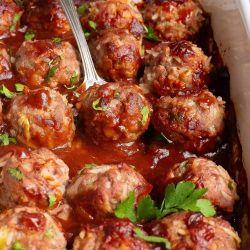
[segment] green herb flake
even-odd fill
[[[6,86],[2,84],[0,87],[0,94],[4,95],[6,97],[12,99],[10,98],[14,97],[15,93],[11,92]]]
[[[85,38],[88,38],[89,37],[91,33],[89,31],[85,30],[84,31]]]
[[[24,4],[23,3],[23,0],[15,0],[16,3],[20,5]]]
[[[51,208],[55,205],[57,200],[54,194],[51,193],[49,194],[48,195],[49,208]]]
[[[55,233],[54,229],[52,228],[48,228],[45,232],[45,234],[46,238],[51,239],[54,237]]]
[[[8,173],[11,174],[9,175],[18,181],[22,181],[23,177],[23,175],[19,168],[15,167],[12,167],[8,169]]]
[[[52,42],[57,43],[61,43],[62,41],[62,39],[61,38],[55,37],[56,38],[52,38]]]
[[[27,41],[32,41],[35,37],[35,33],[33,32],[26,32],[24,36],[26,42]]]
[[[231,191],[234,190],[234,184],[232,180],[229,180],[228,185],[228,187]]]
[[[15,144],[17,144],[17,142],[15,138],[11,137],[10,138],[8,133],[5,133],[0,135],[1,146],[6,146],[10,144],[10,143]]]
[[[97,31],[97,28],[98,24],[93,21],[89,20],[91,21],[88,21],[89,26],[94,30]]]
[[[17,23],[19,22],[21,18],[21,14],[19,13],[20,14],[15,14],[13,18],[11,27],[10,28],[10,32],[15,32],[16,30]]]
[[[145,48],[143,44],[141,47],[141,56],[144,56],[145,54]]]
[[[156,34],[154,32],[153,28],[149,26],[150,27],[146,27],[145,25],[145,29],[147,33],[148,34],[144,35],[144,39],[145,38],[152,41],[160,41],[160,40]]]
[[[148,106],[143,106],[141,110],[142,120],[142,125],[145,125],[147,123],[149,116],[150,111]]]
[[[136,215],[134,207],[135,201],[135,192],[133,191],[134,192],[130,192],[127,198],[121,203],[117,206],[114,212],[115,216],[118,218],[127,218],[133,222],[134,223],[138,222],[137,221]]]
[[[16,91],[19,92],[23,92],[25,85],[24,85],[20,83],[16,83],[15,86]]]
[[[13,250],[28,250],[26,248],[22,246],[22,245],[19,241],[15,241],[13,245]]]
[[[165,133],[161,133],[160,136],[160,140],[164,140],[165,141],[169,144],[172,144],[174,142],[168,138],[163,134]]]
[[[79,170],[77,174],[80,175],[81,175],[84,170],[87,169],[91,169],[95,167],[96,166],[98,165],[93,163],[92,163],[90,164],[85,164],[84,167],[83,167]]]
[[[97,106],[100,102],[100,98],[96,99],[94,102],[93,100],[92,107],[93,109],[99,111],[105,111],[105,108],[101,107],[102,106]]]
[[[73,87],[75,84],[77,84],[78,78],[77,72],[75,71],[74,71],[71,77],[70,82]]]
[[[79,15],[83,15],[87,10],[88,9],[87,5],[83,4],[84,5],[80,5],[77,9],[77,11]]]
[[[136,228],[133,230],[136,235],[138,238],[147,242],[154,243],[160,243],[164,244],[165,248],[167,249],[171,249],[171,245],[169,241],[166,239],[162,237],[155,236],[151,236],[145,235],[141,229],[137,228]]]
[[[45,80],[47,83],[50,81],[51,77],[52,77],[56,74],[57,68],[56,66],[52,66],[49,70],[48,74]]]

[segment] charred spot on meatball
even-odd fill
[[[2,42],[0,40],[0,80],[4,80],[12,78],[13,74],[12,73],[11,64],[11,60],[10,55],[9,55],[7,46]]]
[[[131,79],[136,78],[139,69],[142,63],[141,54],[141,45],[139,41],[131,34],[126,30],[118,29],[112,30],[105,30],[91,36],[89,40],[89,45],[94,62],[99,74],[104,77],[108,81],[117,81],[125,79]]]
[[[124,163],[123,164],[94,166],[91,168],[83,168],[79,174],[72,181],[72,182],[68,187],[66,191],[66,198],[78,211],[78,213],[84,217],[91,219],[96,218],[111,217],[118,204],[119,204],[127,198],[130,192],[135,191],[136,199],[137,201],[142,196],[148,194],[151,190],[151,185],[144,179],[142,175],[137,172],[131,167]]]
[[[173,41],[188,40],[193,39],[203,25],[205,20],[203,11],[198,1],[194,0],[183,0],[179,1],[173,0],[163,0],[165,1],[157,0],[152,1],[147,1],[142,10],[142,13],[145,23],[153,28],[154,31],[161,39],[169,41]]]
[[[39,89],[33,90],[14,97],[11,102],[5,118],[10,123],[10,134],[14,137],[16,137],[18,141],[29,147],[34,148],[45,147],[53,149],[53,148],[70,146],[74,136],[75,130],[73,115],[72,111],[67,101],[65,96],[63,96],[57,91],[46,88]]]
[[[52,208],[60,202],[63,196],[69,177],[69,171],[68,166],[53,153],[49,150],[45,148],[41,148],[41,149],[30,151],[25,150],[20,153],[14,153],[10,152],[0,158],[1,173],[0,178],[0,207],[5,209],[14,207],[18,205],[37,206],[41,208]]]
[[[240,239],[237,233],[231,226],[228,222],[219,217],[205,217],[198,213],[186,212],[179,212],[166,217],[159,221],[154,222],[146,226],[145,228],[149,235],[154,235],[164,237],[170,241],[171,245],[171,250],[190,249],[196,249],[219,250],[223,249],[232,250],[237,250],[239,247]]]
[[[99,86],[100,85],[95,85],[87,90],[82,97],[80,112],[84,125],[84,129],[87,135],[92,138],[95,142],[99,143],[104,141],[125,142],[130,142],[135,141],[148,129],[152,111],[151,105],[143,95],[141,90],[138,86],[119,83],[109,83]]]
[[[197,188],[207,188],[208,190],[203,197],[210,200],[214,205],[228,212],[232,212],[234,207],[235,202],[238,198],[236,188],[236,184],[233,179],[229,176],[228,172],[222,167],[216,164],[212,161],[204,158],[191,158],[184,162],[175,164],[170,170],[167,174],[165,181],[166,184],[173,183],[177,183],[180,181],[190,181],[194,183]]]
[[[42,250],[47,249],[62,250],[66,250],[66,241],[58,223],[48,214],[37,208],[27,207],[17,207],[12,209],[5,211],[0,214],[0,240],[2,249],[10,250],[17,249],[31,249]]]
[[[18,50],[16,56],[16,61],[15,65],[18,73],[23,82],[27,85],[31,87],[38,87],[42,85],[47,85],[53,88],[62,85],[68,85],[70,86],[79,82],[81,72],[80,69],[80,64],[78,60],[76,52],[72,45],[68,42],[54,42],[51,40],[37,40],[35,41],[25,41]],[[74,79],[74,82],[71,80]]]
[[[216,98],[212,93],[207,90],[203,90],[202,92],[185,96],[167,97],[161,97],[156,103],[154,111],[154,115],[152,121],[156,130],[163,133],[167,137],[177,144],[182,144],[185,149],[197,152],[205,152],[214,149],[219,138],[222,134],[224,127],[225,110],[224,106],[224,102],[221,97]]]
[[[208,75],[210,72],[210,58],[207,57],[199,47],[192,43],[187,41],[179,41],[181,42],[161,43],[152,49],[147,51],[145,58],[145,63],[146,65],[143,78],[142,77],[141,83],[150,86],[159,96],[172,95],[170,96],[192,93],[199,91],[207,85],[208,81]]]

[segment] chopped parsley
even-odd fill
[[[51,193],[49,194],[48,195],[49,208],[51,208],[55,205],[57,200],[54,194]]]
[[[26,248],[22,246],[22,245],[19,241],[15,241],[13,245],[13,250],[28,250]]]
[[[16,91],[19,92],[23,92],[25,86],[24,85],[20,83],[16,83],[15,86]]]
[[[15,93],[11,92],[6,86],[2,84],[0,87],[0,94],[4,95],[5,97],[10,98],[14,97]]]
[[[143,44],[141,47],[141,56],[144,56],[145,54],[145,48]]]
[[[10,143],[17,144],[17,142],[15,138],[11,137],[10,138],[8,133],[3,133],[5,134],[1,134],[0,137],[1,146],[6,146],[10,144]]]
[[[26,32],[24,36],[26,42],[27,41],[32,41],[35,37],[35,33],[33,32]]]
[[[89,37],[91,33],[89,31],[85,30],[84,29],[84,34],[87,39]]]
[[[80,5],[77,9],[77,11],[79,15],[83,15],[87,10],[88,9],[87,5],[84,4]]]
[[[165,141],[169,144],[172,144],[173,142],[173,141],[166,137],[164,133],[160,133],[157,137],[156,139],[159,141]]]
[[[56,74],[57,68],[56,66],[52,66],[49,70],[48,74],[45,80],[47,82],[49,82],[51,78],[52,77]]]
[[[95,22],[90,20],[91,21],[88,21],[89,26],[94,30],[97,31],[97,26],[99,25]]]
[[[16,30],[17,23],[19,22],[21,18],[21,14],[19,13],[20,14],[15,14],[13,18],[11,27],[10,28],[10,32],[15,32]]]
[[[74,71],[71,77],[70,82],[73,87],[77,82],[78,80],[78,76],[76,71]]]
[[[149,26],[149,27],[144,26],[145,29],[147,33],[144,35],[144,39],[145,38],[152,41],[160,41],[159,37],[155,34],[153,28]]]
[[[142,125],[145,125],[147,123],[150,111],[148,106],[143,106],[141,110],[142,120]]]
[[[15,167],[12,167],[8,169],[8,173],[11,174],[9,175],[18,181],[22,181],[23,177],[23,175],[19,168]]]
[[[53,228],[48,228],[45,232],[45,236],[49,239],[53,238],[55,233]]]
[[[61,43],[62,41],[62,39],[61,38],[55,37],[56,38],[52,38],[52,42],[57,43]]]
[[[101,106],[97,106],[100,102],[100,98],[96,99],[94,102],[93,100],[92,107],[93,109],[99,111],[104,111],[106,110],[102,107]]]
[[[83,170],[87,169],[91,169],[95,167],[96,165],[97,167],[97,164],[91,163],[92,164],[87,164],[79,170],[77,174],[80,175],[82,174]]]

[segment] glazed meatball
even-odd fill
[[[96,30],[112,29],[116,28],[125,29],[131,32],[135,36],[139,39],[141,38],[144,32],[143,19],[141,15],[136,6],[131,5],[128,1],[124,0],[101,0],[99,1],[89,2],[87,5],[87,9],[85,13],[81,17],[81,21],[84,28],[89,30],[93,29],[92,25],[91,25],[90,21],[94,22],[97,25]]]
[[[10,35],[14,34],[19,28],[20,24],[20,20],[23,13],[22,7],[18,4],[16,2],[18,1],[10,0],[1,0],[0,3],[0,37],[3,38],[7,37]]]
[[[229,212],[233,212],[234,203],[238,198],[236,190],[236,184],[223,167],[216,165],[213,161],[203,158],[195,158],[187,160],[181,163],[175,164],[167,175],[165,180],[167,184],[172,183],[176,183],[180,181],[190,181],[194,183],[197,188],[207,188],[208,190],[206,194],[203,197],[210,200],[214,205]]]
[[[60,202],[64,193],[67,182],[69,178],[69,171],[68,166],[53,153],[49,150],[45,148],[32,151],[23,151],[19,153],[8,153],[0,158],[1,173],[0,178],[0,206],[3,208],[12,208],[19,205],[37,206],[43,208],[51,208]]]
[[[162,0],[164,1],[156,0],[148,1],[142,11],[142,13],[145,23],[153,28],[154,31],[161,39],[171,41],[178,41],[186,39],[187,40],[192,39],[199,31],[203,24],[205,19],[203,15],[203,12],[199,4],[196,0]]]
[[[95,218],[110,217],[118,205],[127,198],[130,192],[135,191],[136,195],[136,200],[138,200],[141,196],[146,195],[151,191],[151,185],[137,172],[131,167],[124,163],[123,164],[109,165],[103,165],[95,166],[91,169],[87,168],[83,168],[79,175],[76,176],[66,190],[66,197],[69,202],[74,205],[82,214],[86,214],[90,218]]]
[[[126,30],[117,29],[113,30],[107,30],[103,31],[92,36],[89,41],[89,46],[97,69],[100,75],[104,77],[108,81],[118,81],[123,79],[136,78],[139,69],[142,63],[141,54],[141,46],[139,41],[131,34]]]
[[[18,139],[18,141],[29,147],[34,148],[45,147],[50,148],[54,148],[66,146],[70,146],[74,136],[75,130],[73,115],[72,111],[68,104],[65,96],[63,96],[57,91],[46,88],[43,88],[34,90],[15,96],[12,100],[8,111],[5,118],[9,123],[11,127],[10,134]]]
[[[177,96],[173,98],[169,97],[162,97],[156,102],[154,113],[153,122],[154,128],[176,143],[182,144],[184,148],[193,151],[201,152],[205,151],[212,150],[216,144],[219,137],[223,133],[225,112],[224,107],[224,102],[220,97],[216,98],[211,92],[204,90],[198,94],[194,94],[186,96]]]
[[[83,228],[78,237],[76,237],[73,246],[73,250],[99,250],[103,249],[114,250],[127,250],[131,249],[136,250],[146,250],[155,249],[152,244],[146,242],[137,238],[133,230],[137,227],[134,224],[128,221],[124,220],[112,220],[106,221],[100,225],[87,225]]]
[[[99,86],[100,85],[95,85],[86,91],[82,98],[81,105],[81,110],[80,112],[82,116],[85,128],[85,132],[97,142],[108,141],[130,142],[138,139],[148,128],[152,111],[150,103],[147,100],[143,95],[141,89],[135,85],[125,85],[121,83],[109,83]]]
[[[186,250],[190,249],[195,250],[220,250],[225,249],[230,250],[234,250],[238,249],[240,243],[240,239],[237,233],[231,226],[228,222],[218,217],[216,218],[211,217],[207,218],[198,213],[184,212],[179,212],[166,217],[159,221],[155,222],[148,226],[149,230],[147,230],[150,235],[155,235],[165,237],[170,241],[171,245],[171,250],[179,250],[181,249]]]
[[[80,75],[80,64],[78,60],[76,52],[73,47],[69,42],[60,42],[58,43],[51,40],[37,40],[35,41],[25,41],[21,46],[17,52],[16,59],[16,69],[20,76],[23,82],[32,87],[36,87],[42,84],[45,84],[51,87],[56,87],[59,85],[68,85],[75,84],[79,81]],[[72,83],[72,79],[74,80]]]
[[[7,46],[3,43],[0,40],[0,80],[4,80],[12,78],[13,74],[12,75],[11,64],[11,59],[7,49]]]
[[[151,86],[155,92],[161,96],[169,95],[173,96],[179,94],[196,92],[205,87],[208,81],[208,75],[210,71],[210,58],[207,57],[200,48],[188,41],[179,41],[181,42],[161,43],[146,53],[145,60],[146,65],[143,78],[141,83]]]
[[[66,250],[66,241],[62,232],[59,226],[50,215],[36,208],[28,207],[16,207],[16,208],[8,210],[0,214],[0,235],[1,249],[10,250],[20,250],[29,249],[42,250],[46,249],[61,250]]]

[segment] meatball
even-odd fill
[[[124,163],[119,164],[94,166],[91,168],[83,168],[77,176],[73,179],[71,184],[68,187],[66,191],[66,199],[77,208],[82,215],[86,215],[90,218],[95,218],[110,217],[118,205],[127,198],[130,192],[135,191],[137,201],[141,196],[146,195],[151,191],[151,185],[137,172],[131,167]]]
[[[141,15],[136,6],[131,5],[128,1],[124,0],[99,0],[101,1],[88,2],[86,11],[81,17],[81,21],[84,28],[89,30],[93,29],[101,30],[115,28],[125,29],[131,32],[135,36],[139,39],[141,38],[144,32],[143,19]],[[93,21],[98,27],[93,27]]]
[[[130,249],[137,250],[146,250],[155,249],[152,244],[146,242],[137,238],[133,230],[137,227],[132,223],[128,221],[124,220],[112,220],[106,221],[100,225],[87,225],[83,228],[78,237],[76,237],[73,246],[73,250],[98,250],[102,249],[117,250],[126,250]]]
[[[179,94],[196,92],[205,87],[208,81],[208,75],[210,71],[210,58],[207,57],[200,48],[188,41],[179,41],[181,42],[161,43],[152,49],[148,51],[145,57],[145,63],[146,65],[143,78],[141,83],[148,85],[161,96],[169,95],[173,96]]]
[[[23,11],[22,7],[18,4],[16,2],[18,1],[10,0],[1,0],[0,3],[0,17],[1,15],[0,22],[0,37],[3,38],[7,37],[17,31],[20,25],[20,20],[23,13]]]
[[[16,207],[16,208],[8,210],[0,214],[0,235],[1,249],[9,250],[26,249],[44,250],[45,249],[62,250],[66,250],[66,241],[62,232],[59,226],[50,215],[36,208],[28,207]]]
[[[170,41],[178,41],[186,39],[187,40],[192,39],[199,31],[203,24],[205,19],[203,15],[203,12],[198,1],[194,0],[166,0],[162,1],[158,0],[148,1],[145,6],[142,12],[143,17],[146,24],[152,27],[156,34],[162,39]]]
[[[114,30],[105,30],[92,36],[89,41],[89,45],[96,67],[98,71],[106,80],[111,81],[118,81],[122,79],[136,78],[139,69],[142,63],[141,54],[141,45],[139,41],[131,34],[126,30],[116,29]]]
[[[204,90],[198,94],[194,94],[186,96],[177,96],[173,98],[169,97],[161,97],[156,103],[154,112],[153,123],[155,129],[161,132],[175,143],[183,144],[183,147],[192,151],[203,152],[213,149],[223,131],[224,125],[225,110],[224,109],[224,102],[221,97],[216,98],[211,92]]]
[[[214,205],[229,212],[233,212],[234,203],[238,198],[236,188],[236,184],[233,179],[229,176],[228,172],[222,167],[216,164],[212,161],[204,158],[195,158],[187,160],[181,163],[175,164],[167,175],[165,180],[167,184],[173,182],[186,181],[190,181],[194,183],[198,188],[207,188],[208,190],[206,194],[203,197],[210,200]]]
[[[13,74],[12,75],[11,64],[11,59],[7,49],[7,46],[3,43],[0,40],[0,80],[4,80],[12,78]]]
[[[1,173],[0,178],[0,206],[3,208],[11,208],[20,205],[37,206],[43,208],[53,207],[60,202],[64,193],[67,182],[69,178],[69,167],[53,153],[49,150],[45,148],[32,151],[23,151],[20,153],[8,153],[0,158]]]
[[[46,84],[51,87],[56,87],[59,85],[70,85],[75,84],[79,82],[80,76],[80,64],[78,60],[76,52],[73,47],[69,42],[54,42],[51,40],[38,40],[34,41],[25,41],[17,51],[16,60],[16,69],[20,76],[22,81],[28,85],[32,87],[36,87],[42,84]]]
[[[63,96],[57,91],[46,88],[43,88],[34,90],[15,96],[12,100],[8,111],[5,118],[11,125],[10,133],[13,137],[17,137],[18,141],[32,148],[37,148],[41,147],[54,148],[66,146],[70,146],[74,136],[75,130],[73,115],[72,111],[68,104],[65,96]]]
[[[97,142],[108,141],[131,142],[137,140],[148,128],[152,111],[151,105],[143,95],[141,89],[135,85],[125,85],[121,83],[109,83],[99,86],[100,85],[95,85],[87,90],[82,97],[80,112],[82,116],[85,128],[85,132]]]
[[[237,250],[240,243],[240,239],[236,231],[232,228],[228,222],[219,217],[215,218],[211,217],[207,218],[198,213],[184,212],[179,212],[166,217],[159,221],[153,223],[147,226],[149,230],[147,230],[150,235],[155,235],[165,237],[170,241],[171,245],[171,250],[189,249],[198,250],[220,250],[224,249],[231,250]]]

